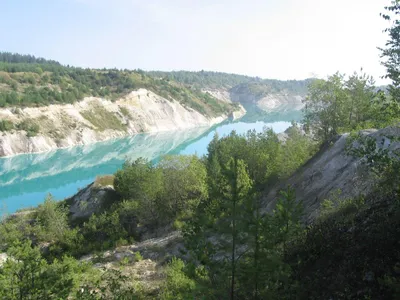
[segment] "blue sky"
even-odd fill
[[[373,75],[379,84],[385,82],[378,77],[384,75],[384,68],[380,66],[378,46],[383,46],[386,38],[382,31],[388,24],[378,16],[389,0],[245,0],[140,0],[1,0],[0,17],[0,51],[8,51],[34,55],[57,60],[64,64],[86,67],[110,67],[152,70],[208,70],[228,72],[278,79],[300,79],[312,76],[324,77],[339,70],[348,74],[363,67],[365,71]]]

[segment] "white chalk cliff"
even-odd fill
[[[237,111],[214,117],[208,117],[191,108],[185,106],[174,100],[168,100],[146,89],[139,89],[114,102],[96,97],[88,97],[79,102],[65,105],[52,105],[43,107],[18,109],[12,108],[0,109],[0,120],[8,120],[15,124],[19,124],[24,121],[39,125],[39,132],[33,136],[28,136],[26,130],[13,130],[6,132],[0,132],[0,156],[8,156],[23,153],[43,152],[58,148],[64,148],[76,145],[82,145],[113,138],[126,136],[144,132],[159,132],[213,125],[221,122],[228,118],[239,118],[245,114],[244,108],[240,106]]]

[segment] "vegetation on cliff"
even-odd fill
[[[220,101],[208,94],[202,92],[195,88],[188,88],[179,82],[151,77],[141,70],[93,69],[86,69],[61,65],[60,63],[32,56],[1,52],[0,57],[0,107],[13,106],[34,106],[61,103],[71,103],[81,100],[86,96],[96,96],[111,99],[116,99],[136,89],[145,88],[167,99],[175,99],[184,105],[192,108],[205,115],[215,116],[232,111],[232,105]]]

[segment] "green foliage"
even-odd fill
[[[380,181],[383,190],[390,191],[394,190],[398,192],[400,189],[400,161],[396,153],[391,153],[387,147],[381,143],[380,143],[373,137],[361,134],[357,134],[350,137],[346,147],[347,154],[353,156],[361,158],[363,163],[367,165],[371,171],[375,174]],[[386,140],[386,144],[396,142],[396,137],[390,136],[383,136],[383,141]]]
[[[83,247],[82,251],[87,252],[92,250],[97,249],[105,250],[112,247],[116,245],[119,240],[127,238],[128,234],[121,224],[118,213],[115,211],[113,212],[105,212],[99,215],[93,214],[90,218],[88,222],[85,222],[81,231],[84,239],[88,244]]]
[[[164,300],[183,300],[193,298],[193,292],[196,287],[196,283],[186,275],[184,271],[185,265],[183,261],[179,259],[173,258],[167,267],[166,272],[166,279],[164,284],[163,291],[160,298]]]
[[[106,300],[110,299],[127,300],[131,300],[140,299],[140,293],[132,284],[129,277],[123,274],[120,270],[110,269],[104,272],[101,277],[98,281],[86,283],[81,285],[80,290],[76,294],[76,299],[81,300]]]
[[[12,131],[10,130],[14,129],[14,125],[11,121],[7,120],[0,120],[0,131]]]
[[[9,106],[37,106],[55,103],[72,103],[82,99],[86,96],[97,96],[115,99],[124,96],[133,90],[140,88],[146,88],[167,99],[175,99],[185,106],[192,108],[205,115],[214,116],[229,112],[235,109],[234,105],[220,101],[198,89],[192,89],[176,81],[160,79],[159,76],[152,77],[140,70],[131,71],[127,70],[105,69],[100,70],[76,68],[62,65],[56,62],[34,57],[4,52],[0,52],[0,82],[8,86],[0,91],[0,107]],[[96,121],[96,114],[92,115],[88,114],[87,119],[97,127],[101,128],[101,124]],[[115,120],[109,120],[115,126],[119,127],[121,125]],[[126,114],[127,110],[121,109],[121,113]]]
[[[387,28],[384,32],[388,33],[389,38],[386,43],[384,48],[380,48],[381,52],[381,58],[383,58],[382,64],[387,70],[386,78],[392,79],[392,83],[389,87],[389,91],[395,101],[399,104],[400,94],[400,72],[398,68],[400,61],[400,24],[399,19],[400,5],[397,0],[392,0],[390,5],[385,6],[386,12],[380,15],[385,19],[390,21],[391,27]]]
[[[77,290],[78,286],[83,280],[83,273],[88,271],[89,266],[81,263],[69,257],[65,257],[61,260],[55,260],[52,264],[48,264],[41,256],[39,249],[31,247],[31,243],[28,241],[23,243],[17,242],[7,251],[9,258],[0,269],[0,297],[3,299],[66,299]]]
[[[324,80],[320,79],[315,81],[310,85],[308,94],[305,100],[305,115],[304,122],[308,128],[312,131],[319,140],[324,141],[328,140],[339,133],[373,127],[381,127],[395,122],[398,118],[399,107],[390,97],[385,95],[382,91],[375,92],[374,82],[372,78],[363,73],[359,74],[355,73],[346,80],[343,74],[337,73]]]
[[[189,217],[200,201],[207,196],[206,176],[207,176],[204,164],[195,156],[165,156],[160,161],[156,167],[161,169],[163,175],[164,189],[162,196],[163,200],[162,204],[167,215],[171,219],[178,217]]]
[[[51,195],[48,195],[45,200],[43,204],[38,207],[36,213],[37,226],[39,239],[43,241],[61,241],[64,239],[66,232],[69,229],[67,217],[67,209],[52,199]]]
[[[122,169],[116,172],[115,177],[115,189],[125,199],[132,203],[130,206],[138,218],[140,223],[155,226],[160,223],[167,224],[179,217],[184,218],[188,217],[201,199],[207,196],[206,177],[206,171],[204,166],[198,158],[194,156],[178,156],[172,157],[166,156],[156,166],[146,160],[140,159],[129,163],[125,163]]]
[[[0,251],[5,251],[12,245],[19,240],[21,242],[27,240],[32,234],[34,229],[28,221],[29,215],[25,217],[7,217],[0,221]]]
[[[303,208],[301,202],[296,201],[295,192],[292,188],[288,187],[287,190],[280,191],[280,196],[276,204],[276,207],[274,211],[274,216],[278,225],[280,229],[280,233],[283,243],[285,244],[299,233],[300,227],[300,223],[303,212]]]
[[[254,131],[250,131],[245,135],[240,136],[233,132],[229,135],[219,140],[217,134],[210,143],[208,147],[207,166],[209,174],[217,172],[221,166],[216,166],[216,162],[220,161],[221,165],[226,164],[230,157],[236,157],[243,160],[248,167],[250,177],[253,181],[257,189],[264,189],[274,182],[278,179],[287,177],[308,160],[316,151],[316,145],[307,137],[301,134],[297,125],[289,130],[287,141],[283,143],[278,140],[278,136],[270,129],[266,129],[259,134]],[[213,178],[219,174],[212,174]]]
[[[123,198],[132,202],[132,206],[141,223],[146,224],[158,224],[160,220],[160,216],[163,212],[159,204],[161,200],[161,195],[163,191],[163,178],[161,170],[149,162],[143,159],[139,159],[133,162],[129,162],[125,163],[122,169],[116,172],[114,185],[117,192],[120,193]]]
[[[320,139],[326,140],[338,133],[345,122],[347,122],[347,115],[346,104],[349,102],[348,97],[344,89],[344,76],[338,73],[336,73],[326,81],[320,79],[313,82],[310,86],[308,95],[305,101],[305,123],[312,128]]]
[[[281,154],[277,157],[279,165],[278,167],[279,177],[287,177],[291,175],[306,162],[316,153],[317,149],[317,144],[311,142],[309,137],[301,133],[300,129],[296,123],[295,123],[286,131],[288,135],[288,139],[281,145]]]
[[[39,125],[32,120],[30,119],[25,119],[25,120],[18,124],[16,126],[18,130],[22,130],[26,131],[27,137],[31,137],[36,136],[39,132],[40,128]]]
[[[119,108],[120,112],[126,117],[129,119],[133,118],[132,117],[127,108],[122,106],[120,107]]]
[[[136,262],[138,262],[143,260],[143,258],[140,252],[138,250],[136,253],[135,251],[134,258]]]
[[[190,86],[195,89],[217,89],[224,88],[228,89],[232,88],[237,93],[249,92],[254,95],[260,98],[270,93],[290,92],[300,95],[306,94],[308,85],[312,80],[310,79],[297,81],[293,80],[284,81],[269,79],[263,79],[256,77],[252,77],[241,75],[207,71],[192,72],[186,71],[175,71],[171,72],[151,71],[146,73],[155,78],[163,78],[168,81],[176,81],[184,84]]]
[[[121,120],[112,113],[108,111],[103,107],[97,106],[89,111],[85,111],[81,112],[81,115],[92,124],[94,125],[97,130],[102,131],[109,129],[117,130],[122,131],[126,130],[126,126],[122,124]]]
[[[262,185],[253,186],[252,174],[255,180],[266,180],[265,173],[269,161],[279,168],[279,164],[268,157],[281,151],[280,144],[270,131],[266,136],[249,133],[246,138],[238,136],[234,133],[227,137],[220,140],[216,136],[209,146],[208,165],[209,198],[201,202],[193,219],[184,226],[185,245],[197,262],[203,265],[211,281],[208,287],[211,294],[217,298],[227,298],[228,290],[231,298],[236,297],[240,298],[251,297],[263,299],[272,299],[290,273],[287,267],[282,261],[285,245],[298,234],[300,227],[301,205],[295,201],[294,191],[290,189],[282,192],[275,211],[272,215],[261,215],[261,204],[258,197],[254,193],[260,189]],[[263,161],[262,166],[254,162]],[[247,147],[252,147],[253,151],[249,151]],[[197,279],[192,273],[192,279]],[[208,284],[201,282],[200,286]],[[249,161],[249,166],[244,162]],[[257,172],[263,168],[263,172]]]

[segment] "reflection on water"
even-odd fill
[[[228,134],[233,130],[239,133],[244,133],[252,129],[261,132],[264,126],[272,127],[274,131],[278,133],[283,131],[291,124],[287,122],[280,122],[268,123],[259,121],[250,123],[239,122],[223,124],[212,128],[203,127],[190,130],[159,133],[153,134],[141,134],[130,137],[92,144],[85,146],[79,146],[37,154],[26,154],[0,159],[0,207],[5,206],[8,212],[13,212],[18,209],[36,205],[42,201],[49,192],[58,200],[73,195],[79,189],[92,182],[97,175],[114,173],[123,163],[127,159],[133,159],[144,157],[150,160],[157,160],[161,156],[167,154],[195,154],[202,155],[206,154],[207,146],[216,131],[221,136]]]

